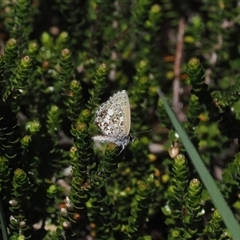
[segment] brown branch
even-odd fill
[[[182,112],[180,108],[179,100],[180,92],[180,84],[181,66],[181,62],[183,50],[183,40],[185,28],[185,22],[183,18],[182,17],[179,21],[178,30],[177,40],[176,49],[176,55],[174,65],[174,72],[175,78],[173,82],[173,100],[172,102],[173,110],[176,114],[178,118],[180,121],[184,120],[185,116]]]

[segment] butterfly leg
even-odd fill
[[[118,154],[117,156],[119,156],[125,148],[124,144],[123,146],[122,144],[122,149],[121,150]]]

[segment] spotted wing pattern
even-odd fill
[[[113,138],[119,139],[127,137],[129,134],[131,126],[131,116],[130,105],[128,96],[127,91],[123,90],[116,93],[108,99],[105,103],[101,104],[99,108],[97,110],[95,116],[95,124],[97,125],[104,135]]]

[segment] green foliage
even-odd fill
[[[225,219],[229,213],[226,206],[220,207],[214,198],[218,194],[208,190],[214,179],[227,203],[239,223],[240,217],[239,184],[239,154],[238,145],[240,133],[239,68],[239,7],[236,1],[137,1],[122,1],[108,2],[94,0],[88,1],[37,1],[21,0],[13,1],[1,0],[0,5],[0,50],[0,225],[2,232],[0,239],[89,239],[154,239],[232,239],[234,235]],[[93,120],[97,107],[114,93],[123,89],[128,90],[131,106],[132,134],[138,138],[123,150],[114,143],[105,144],[94,143],[91,137],[99,132]],[[163,91],[189,137],[192,145],[187,145],[165,110],[165,106],[157,94],[158,87]],[[194,146],[201,156],[200,163],[190,157]],[[198,168],[205,165],[211,174],[204,177]]]

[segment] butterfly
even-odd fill
[[[114,94],[105,102],[100,105],[97,110],[95,114],[95,123],[102,132],[103,135],[97,135],[91,138],[97,142],[112,142],[117,145],[122,147],[121,153],[128,144],[136,139],[136,138],[130,135],[131,123],[131,112],[129,98],[126,90],[122,90]]]

